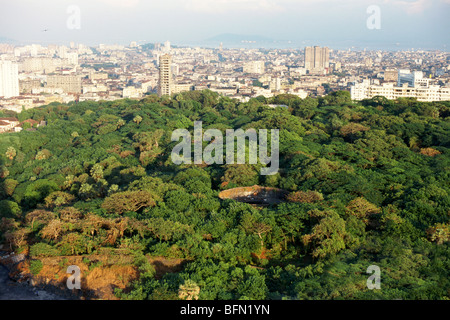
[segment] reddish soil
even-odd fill
[[[93,255],[90,256],[40,257],[43,266],[40,272],[36,275],[32,274],[30,268],[30,260],[26,259],[18,263],[12,264],[5,263],[9,271],[9,277],[19,283],[29,283],[33,286],[25,289],[29,291],[33,287],[62,296],[68,299],[107,300],[119,300],[114,294],[114,288],[127,289],[133,281],[139,278],[139,272],[136,267],[132,265],[131,257],[123,256],[112,258],[107,256]],[[178,272],[183,268],[184,259],[166,259],[163,257],[148,257],[149,262],[155,267],[156,273],[155,277],[160,279],[165,273],[172,272]],[[79,266],[81,273],[81,290],[74,289],[70,290],[67,287],[67,281],[71,274],[67,272],[67,268],[72,265]],[[29,299],[30,293],[23,291],[24,299]],[[4,299],[8,299],[8,295],[12,295],[11,291],[5,292]],[[4,281],[8,281],[5,270]],[[53,299],[52,295],[47,295],[48,299]],[[0,289],[0,297],[2,297],[1,291]]]

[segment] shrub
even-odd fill
[[[294,192],[290,194],[287,196],[287,200],[291,202],[304,203],[312,203],[314,202],[323,200],[323,196],[321,193],[314,191],[297,191],[299,192]]]
[[[35,275],[39,274],[43,267],[43,265],[42,261],[38,260],[32,260],[30,263],[30,269],[31,273]]]
[[[42,257],[51,257],[58,256],[58,250],[52,246],[48,244],[44,243],[39,243],[32,245],[30,248],[30,254],[31,256]]]

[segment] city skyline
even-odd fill
[[[45,0],[38,3],[28,0],[19,0],[11,3],[5,3],[0,14],[0,42],[13,41],[19,43],[66,44],[72,41],[92,45],[100,43],[113,44],[125,44],[135,41],[141,43],[170,41],[176,45],[219,45],[210,39],[222,34],[253,35],[257,38],[265,37],[266,41],[257,41],[253,46],[266,47],[305,47],[311,45],[326,45],[332,48],[342,48],[347,47],[391,49],[419,48],[445,50],[450,44],[450,38],[447,31],[450,27],[450,23],[446,17],[450,11],[450,0],[422,0],[408,1],[386,0],[349,0],[341,1],[325,0],[315,1],[271,0],[258,1],[250,0],[214,1],[194,0],[175,0],[163,2],[133,0],[124,2],[113,0],[93,0],[63,1]],[[380,11],[380,29],[371,29],[366,26],[371,14],[367,9],[371,6],[377,6]],[[68,26],[75,15],[77,24],[72,29]],[[234,45],[224,42],[225,47]],[[252,45],[243,43],[243,47]]]

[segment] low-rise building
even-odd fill
[[[14,130],[14,128],[20,124],[19,120],[16,118],[12,117],[8,117],[6,118],[0,118],[0,133],[8,132],[9,131]]]
[[[365,80],[361,83],[358,83],[352,86],[350,91],[352,100],[357,100],[370,99],[376,96],[382,96],[388,99],[392,100],[409,97],[415,98],[419,101],[429,102],[434,101],[450,101],[450,88],[448,88],[437,86],[422,86],[410,87],[406,82],[400,87],[396,86],[392,83],[385,83],[381,85],[375,85],[370,83],[370,80]]]

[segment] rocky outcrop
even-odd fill
[[[288,194],[288,192],[284,190],[276,188],[264,187],[258,186],[257,185],[250,187],[245,187],[235,188],[223,191],[219,193],[219,199],[231,199],[242,202],[253,204],[267,205],[271,204],[275,204],[283,202]]]

